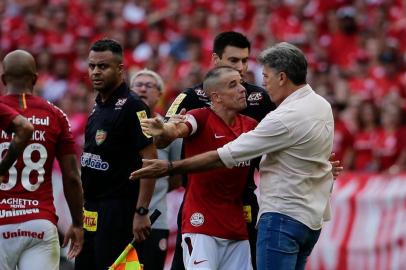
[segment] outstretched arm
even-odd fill
[[[13,120],[10,125],[9,129],[15,133],[13,138],[10,143],[9,148],[6,154],[0,163],[0,175],[2,177],[13,164],[21,153],[27,144],[32,135],[34,129],[33,125],[29,123],[27,119],[20,115],[17,115]],[[0,183],[1,183],[2,179],[0,176]]]
[[[59,161],[62,173],[62,177],[64,194],[66,198],[71,214],[72,220],[72,224],[65,235],[64,240],[62,246],[66,246],[71,239],[71,242],[68,253],[68,258],[71,259],[77,256],[80,252],[82,248],[83,244],[83,193],[77,161],[76,156],[72,154],[61,156]]]
[[[138,170],[131,173],[130,178],[132,180],[140,178],[153,178],[171,174],[181,174],[191,172],[205,171],[216,168],[225,167],[220,158],[216,150],[212,150],[189,158],[172,162],[169,162],[165,160],[159,160],[155,159],[151,160],[143,160],[144,167]]]

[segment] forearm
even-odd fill
[[[62,173],[62,177],[64,193],[65,197],[71,213],[72,221],[73,225],[78,226],[82,226],[83,222],[83,191],[81,183],[77,160],[75,155],[72,154],[63,156],[60,162],[61,169]]]
[[[25,120],[26,124],[23,124],[15,129],[15,134],[9,146],[8,150],[6,154],[0,163],[0,175],[4,175],[17,159],[18,157],[23,151],[28,142],[32,135],[33,130],[33,126]]]
[[[83,192],[80,180],[75,180],[71,179],[73,180],[67,181],[64,185],[64,192],[71,214],[72,220],[72,224],[75,226],[81,227],[83,224]]]
[[[181,131],[183,130],[180,124],[177,125],[173,123],[165,123],[163,127],[163,131],[161,135],[157,136],[154,136],[154,143],[157,147],[161,149],[166,147],[176,139],[179,138],[184,137],[182,132]]]
[[[155,185],[155,179],[141,179],[140,182],[140,188],[137,203],[137,208],[140,207],[148,208],[150,202],[154,191]]]
[[[140,182],[140,188],[136,207],[143,207],[148,208],[150,202],[154,191],[155,185],[155,179],[141,179]],[[155,147],[152,143],[143,148],[139,153],[143,159],[153,159],[157,158],[157,152]]]
[[[216,150],[211,151],[207,152],[185,159],[172,162],[173,167],[169,169],[169,174],[181,174],[191,172],[205,171],[216,168],[225,167],[220,158]]]

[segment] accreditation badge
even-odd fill
[[[83,228],[88,231],[94,232],[98,230],[97,229],[98,213],[96,212],[88,211],[84,209],[84,213]]]
[[[244,218],[246,222],[247,223],[251,223],[252,221],[252,217],[251,206],[249,205],[244,205],[243,208],[243,212]]]
[[[148,117],[148,116],[145,110],[141,110],[143,111],[138,111],[137,114],[137,116],[140,122],[141,122],[142,119],[147,119]],[[143,131],[143,133],[147,138],[151,138],[151,136]]]

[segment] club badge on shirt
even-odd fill
[[[97,130],[96,132],[95,139],[96,143],[98,146],[102,144],[105,140],[107,136],[107,132],[103,130]]]
[[[142,119],[146,119],[148,118],[147,114],[145,110],[141,110],[143,111],[138,111],[137,114],[137,116],[140,122],[141,122]],[[151,138],[152,137],[143,131],[143,133],[147,138]]]
[[[196,212],[195,213],[194,212],[190,218],[190,222],[192,226],[197,227],[198,227],[204,224],[204,215],[202,213]]]

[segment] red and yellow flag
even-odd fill
[[[135,249],[132,244],[129,244],[116,260],[113,264],[114,265],[110,266],[108,270],[142,270],[143,268],[139,261],[137,253]]]

